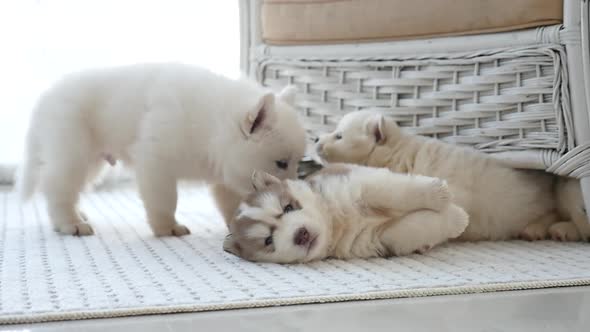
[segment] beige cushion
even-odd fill
[[[562,23],[562,0],[264,0],[261,11],[262,35],[265,42],[272,44],[297,44],[342,43],[383,40],[395,40],[426,37],[475,34],[513,30]]]

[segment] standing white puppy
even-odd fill
[[[263,170],[281,178],[295,178],[298,162],[305,151],[305,133],[292,106],[293,89],[286,89],[277,97],[251,81],[227,79],[202,69],[180,64],[145,64],[85,72],[69,75],[44,94],[35,109],[28,132],[24,164],[19,177],[19,186],[23,199],[29,198],[38,186],[45,196],[49,215],[55,229],[64,234],[88,235],[94,232],[78,208],[79,194],[87,182],[92,179],[106,162],[113,163],[121,161],[135,170],[139,190],[152,231],[159,236],[188,234],[189,230],[174,219],[177,202],[177,180],[190,179],[231,188],[232,195],[245,195],[251,188],[250,176],[254,170]],[[219,203],[227,209],[234,209],[233,204]]]

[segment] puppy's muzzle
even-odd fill
[[[311,236],[309,232],[306,228],[302,227],[297,230],[294,237],[294,243],[299,246],[307,246],[311,240]]]

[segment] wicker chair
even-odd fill
[[[562,9],[563,17],[558,24],[502,32],[403,40],[324,44],[315,42],[306,44],[282,45],[266,41],[261,30],[261,11],[263,0],[241,0],[241,68],[257,80],[275,90],[292,83],[299,88],[297,103],[311,137],[332,129],[346,112],[367,109],[382,112],[418,134],[427,135],[452,143],[468,145],[497,157],[516,167],[537,169],[581,179],[586,205],[590,207],[590,124],[588,106],[590,99],[589,5],[587,0],[564,0]]]

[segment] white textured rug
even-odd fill
[[[34,322],[178,312],[184,312],[337,301],[467,293],[590,284],[590,245],[583,243],[564,244],[552,242],[527,243],[523,242],[456,244],[441,247],[425,255],[415,255],[401,258],[343,261],[331,260],[307,265],[293,266],[248,263],[221,251],[225,227],[205,191],[185,187],[181,193],[178,219],[192,229],[193,235],[181,238],[154,238],[145,224],[141,204],[134,190],[104,191],[85,195],[82,207],[91,219],[97,236],[82,238],[56,235],[50,228],[41,199],[21,209],[13,193],[0,188],[0,324]]]

